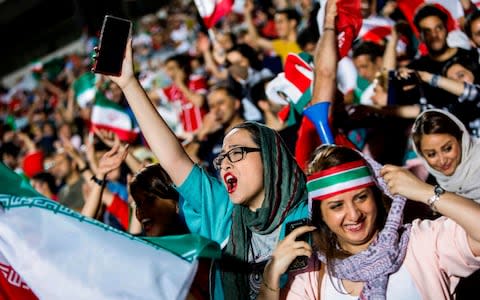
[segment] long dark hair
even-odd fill
[[[136,202],[138,199],[137,195],[142,193],[156,197],[178,201],[179,197],[179,193],[173,187],[171,179],[164,169],[158,164],[152,164],[145,167],[135,174],[129,186],[131,195]]]

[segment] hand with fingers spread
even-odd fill
[[[118,135],[114,132],[109,130],[103,129],[93,128],[95,134],[103,143],[109,147],[113,147],[117,142],[120,143]]]
[[[110,172],[115,169],[119,168],[121,164],[125,159],[128,153],[128,145],[121,146],[119,141],[117,141],[110,150],[103,155],[99,161],[98,164],[97,174],[99,178],[103,178]]]

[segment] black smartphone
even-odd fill
[[[308,256],[299,256],[294,259],[294,260],[290,265],[287,270],[287,271],[291,271],[303,269],[307,267],[308,263]],[[297,228],[302,226],[309,225],[309,220],[305,218],[301,219],[290,222],[285,225],[286,227],[285,236],[287,236],[292,231]],[[310,233],[306,233],[296,238],[297,241],[301,240],[310,243]]]
[[[121,76],[122,65],[128,40],[131,33],[132,22],[129,20],[110,15],[106,15],[104,18],[99,41],[97,57],[96,57],[94,65],[92,69],[93,72],[108,75]]]

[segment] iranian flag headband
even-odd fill
[[[348,191],[373,185],[376,185],[370,171],[366,164],[363,160],[358,160],[356,161],[342,164],[323,170],[317,172],[307,177],[307,187],[309,199],[322,201],[328,198]]]

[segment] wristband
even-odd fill
[[[430,85],[433,87],[438,87],[438,83],[440,76],[436,74],[434,75],[433,75],[430,81]]]
[[[333,27],[325,27],[324,26],[323,31],[332,30],[330,31],[335,31],[337,30]]]
[[[91,178],[91,180],[97,184],[98,185],[102,187],[106,184],[106,180],[104,179],[98,179],[94,174]]]

